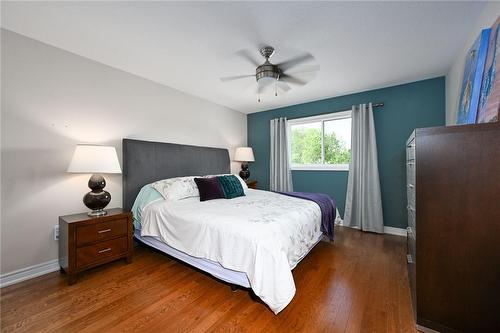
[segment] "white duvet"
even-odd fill
[[[205,258],[219,263],[226,268],[246,273],[252,289],[276,314],[285,308],[291,301],[295,293],[295,285],[291,271],[322,236],[320,229],[321,214],[319,206],[311,201],[295,198],[271,192],[248,189],[245,196],[232,199],[220,199],[200,202],[198,197],[175,201],[161,200],[152,203],[145,208],[142,214],[141,236],[149,236],[158,237],[168,245],[195,257]]]

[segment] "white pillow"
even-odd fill
[[[152,187],[158,191],[166,200],[180,200],[186,198],[199,196],[198,188],[194,180],[195,176],[190,176],[188,177],[179,177],[162,180],[152,183]]]
[[[248,188],[248,186],[244,180],[238,175],[233,175],[237,177],[237,178],[240,182],[242,186],[244,191],[245,191],[245,193]]]

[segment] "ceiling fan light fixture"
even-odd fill
[[[278,79],[270,76],[266,76],[268,77],[263,77],[257,81],[258,86],[262,89],[264,89],[274,84],[277,80]]]
[[[256,66],[255,75],[244,75],[220,78],[222,82],[230,81],[254,76],[257,83],[258,102],[261,102],[260,93],[273,84],[274,84],[274,92],[275,96],[279,96],[277,92],[279,88],[285,92],[289,91],[291,88],[289,84],[300,86],[307,84],[307,80],[291,75],[290,69],[304,63],[314,60],[314,58],[311,54],[306,52],[286,61],[276,64],[271,63],[269,60],[273,55],[276,49],[270,46],[264,46],[259,49],[260,54],[265,58],[264,63]],[[257,62],[253,59],[248,51],[242,50],[237,53],[255,65]],[[303,68],[301,71],[295,73],[312,73],[318,71],[320,66],[308,66],[308,68]]]

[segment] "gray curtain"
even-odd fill
[[[270,140],[271,144],[270,151],[270,190],[275,191],[293,191],[292,179],[288,155],[288,143],[287,122],[286,118],[279,118],[270,120]]]
[[[352,120],[351,161],[349,169],[348,182],[344,220],[344,224],[348,226],[360,228],[361,230],[379,233],[383,233],[384,229],[383,222],[382,207],[377,156],[377,149],[372,104],[362,104],[357,107],[353,105],[352,112]]]

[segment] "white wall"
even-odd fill
[[[2,30],[2,41],[1,162],[1,274],[58,258],[57,242],[52,239],[52,226],[58,223],[58,216],[87,210],[81,200],[87,189],[88,175],[74,175],[65,173],[76,143],[114,144],[121,159],[121,138],[130,138],[229,148],[230,154],[234,154],[234,147],[246,144],[246,115],[180,92],[173,89],[47,45],[6,30]],[[111,207],[122,206],[121,175],[107,175],[107,189],[112,195]],[[234,164],[232,170],[237,171],[238,164]]]
[[[446,125],[455,125],[458,111],[459,95],[462,83],[466,55],[469,49],[480,33],[482,29],[491,27],[491,26],[500,14],[500,1],[493,1],[486,4],[479,18],[470,33],[468,39],[464,42],[463,49],[460,51],[446,76]]]

